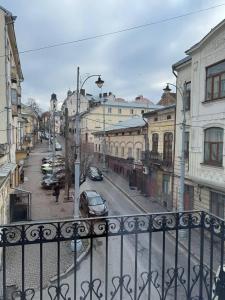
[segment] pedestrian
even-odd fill
[[[58,201],[60,193],[60,187],[59,183],[56,183],[54,186],[54,190],[53,194],[56,198],[55,202],[58,203]]]
[[[42,144],[42,137],[40,137],[40,141]]]

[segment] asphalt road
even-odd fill
[[[73,272],[60,282],[69,284],[69,290],[68,295],[74,299],[107,299],[106,292],[109,299],[120,299],[121,292],[124,299],[148,299],[149,292],[151,296],[149,299],[161,299],[158,293],[162,294],[162,280],[164,280],[164,296],[167,291],[167,297],[164,299],[175,299],[174,294],[174,285],[172,269],[167,272],[167,269],[175,267],[175,241],[165,232],[165,253],[163,250],[163,234],[159,232],[152,233],[151,250],[149,253],[149,233],[144,233],[136,235],[116,236],[108,237],[108,255],[106,255],[106,238],[97,238],[93,239],[93,244],[92,251],[81,263],[77,272],[76,298],[74,298],[74,274]],[[121,192],[111,183],[105,179],[101,182],[93,182],[88,179],[81,187],[81,191],[93,189],[100,193],[107,202],[110,216],[117,216],[135,214],[140,214],[143,212],[137,207]],[[188,258],[187,253],[183,250],[179,248],[178,257],[178,266],[184,267],[184,274],[182,275],[183,269],[180,269],[181,276],[178,284],[177,299],[185,299],[185,290],[182,285],[187,286],[187,281],[183,282],[182,280],[187,280],[187,266]],[[152,284],[147,284],[147,274],[150,268],[152,272]],[[123,274],[124,284],[121,288],[119,276]],[[49,299],[46,289],[44,292],[44,299]],[[197,263],[192,257],[191,262],[191,267]],[[94,280],[93,290],[91,289],[90,280]],[[102,292],[103,298],[98,298]],[[108,261],[106,270],[106,256]],[[165,277],[162,277],[164,267],[164,273]],[[38,295],[33,299],[39,299]],[[164,259],[164,266],[162,263]],[[105,284],[107,279],[107,285]]]

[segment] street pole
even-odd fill
[[[185,169],[185,139],[186,121],[185,109],[186,95],[186,82],[185,82],[183,87],[182,96],[183,115],[182,127],[181,146],[181,152],[180,171],[180,182],[179,187],[180,185],[179,194],[179,205],[178,209],[180,212],[184,211],[184,187]]]
[[[48,120],[50,121],[48,121],[49,131],[49,138],[48,143],[49,141],[48,145],[49,143],[48,147],[49,145],[49,149],[48,149],[50,153],[51,150],[51,146],[50,142],[51,134],[50,135],[51,127],[51,112],[50,112]]]
[[[77,93],[76,106],[75,125],[75,183],[74,188],[75,186],[74,199],[74,218],[79,217],[79,212],[78,214],[79,209],[79,205],[78,204],[79,200],[80,188],[79,182],[80,184],[80,130],[79,102],[80,98],[79,83],[80,78],[79,73],[79,67],[77,67]]]
[[[53,174],[54,176],[55,162],[55,100],[53,100]]]
[[[104,99],[103,100],[103,171],[107,171],[106,164],[106,139],[105,124],[105,102],[108,100]]]
[[[68,200],[69,198],[70,179],[69,161],[68,154],[68,110],[67,105],[66,103],[65,112],[65,169],[66,173],[65,191],[65,200]]]

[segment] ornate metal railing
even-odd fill
[[[16,224],[0,227],[0,245],[2,260],[1,278],[0,282],[2,299],[54,299],[61,300],[78,299],[82,300],[89,299],[128,299],[132,300],[147,299],[158,300],[177,299],[210,299],[225,300],[224,248],[225,230],[224,221],[206,212],[197,211],[190,212],[124,216],[102,218]],[[67,256],[71,258],[70,262],[74,266],[65,274],[64,260]],[[77,251],[71,252],[71,240],[76,245]],[[86,260],[81,260],[86,253]],[[80,248],[81,240],[84,245]],[[55,271],[50,271],[51,267]]]

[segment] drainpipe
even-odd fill
[[[6,97],[6,103],[7,121],[7,140],[9,147],[9,153],[8,151],[9,156],[9,160],[11,163],[11,134],[9,118],[9,111],[10,105],[9,98],[8,81],[8,74],[7,61],[8,55],[7,43],[7,28],[8,24],[5,17],[4,35],[5,43],[5,79]]]
[[[172,198],[172,208],[173,210],[173,205],[174,189],[174,182],[175,174],[174,176],[175,165],[174,167],[175,163],[175,152],[176,136],[176,116],[177,104],[175,108],[174,126],[174,135],[173,152],[173,164],[172,181],[172,186],[171,190]],[[172,66],[172,72],[176,78],[176,82],[177,80],[177,74],[176,74],[174,69]],[[175,209],[177,210],[177,199],[176,201],[176,205]],[[176,98],[177,96],[177,87],[176,89]]]

